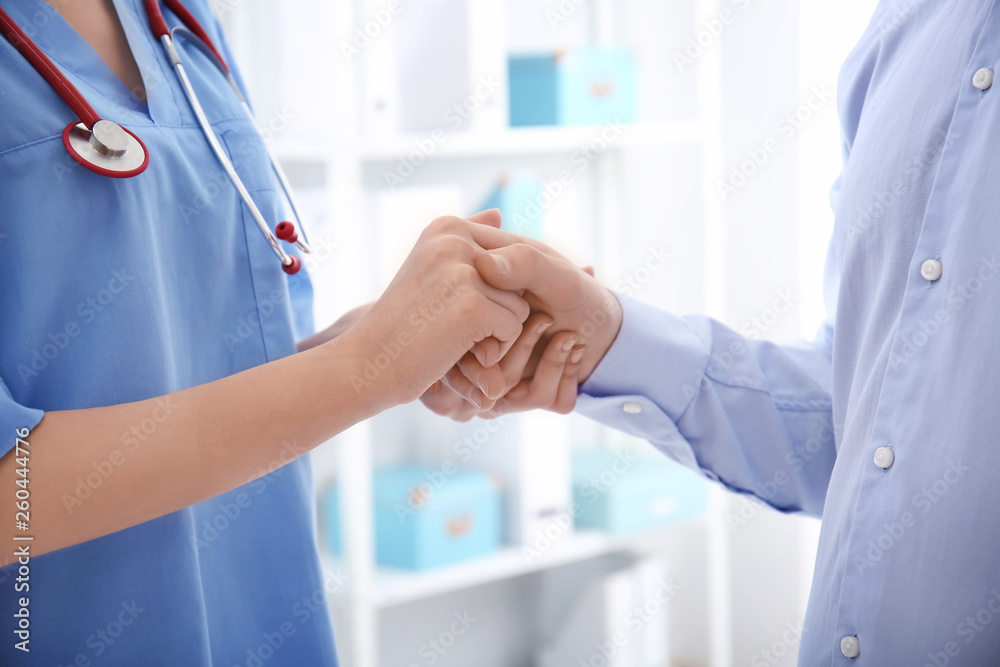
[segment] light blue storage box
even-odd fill
[[[635,460],[623,454],[605,450],[597,450],[574,454],[572,474],[577,527],[596,529],[618,534],[643,530],[693,519],[705,511],[707,503],[707,481],[695,473],[666,458],[642,456]]]
[[[536,239],[541,239],[544,225],[544,212],[541,206],[543,184],[537,173],[530,171],[520,171],[504,178],[479,210],[498,208],[503,216],[503,229],[512,233]]]
[[[596,125],[611,122],[634,123],[637,116],[637,72],[635,56],[632,50],[626,47],[609,47],[589,46],[557,54],[511,56],[509,60],[510,112],[510,126],[555,125]]]
[[[376,559],[380,565],[411,569],[432,568],[492,553],[501,546],[502,526],[500,493],[492,477],[485,473],[473,471],[454,471],[450,475],[438,468],[414,466],[376,468],[373,475]],[[331,551],[336,554],[341,552],[339,518],[339,494],[335,485],[326,495],[324,504],[327,541]]]

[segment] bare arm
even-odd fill
[[[154,399],[100,408],[49,412],[30,435],[31,524],[35,534],[31,552],[36,555],[89,540],[139,524],[235,488],[264,472],[286,440],[294,440],[305,452],[355,423],[389,407],[418,398],[479,341],[494,337],[504,350],[514,343],[530,310],[522,298],[486,285],[474,267],[475,258],[484,252],[479,242],[495,247],[511,240],[502,232],[454,218],[437,220],[426,230],[389,288],[358,323],[336,338],[304,352],[219,380]],[[66,507],[64,497],[99,464],[110,461],[115,469],[82,504]],[[136,447],[123,446],[131,429],[156,415],[156,428]],[[16,469],[13,450],[0,459],[0,485],[14,489]],[[368,367],[393,344],[399,352],[377,374]],[[13,532],[9,526],[2,535],[9,540]]]

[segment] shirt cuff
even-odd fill
[[[32,430],[41,420],[45,412],[41,410],[26,407],[15,402],[2,379],[0,379],[0,458],[13,448],[18,437],[17,430],[22,429]]]
[[[652,399],[672,421],[677,422],[700,389],[708,362],[708,352],[705,344],[684,320],[663,310],[637,300],[619,295],[623,313],[622,324],[618,336],[588,380],[581,387],[581,394],[594,398],[619,397],[638,395]]]

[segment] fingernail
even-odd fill
[[[477,394],[473,393],[470,400],[478,409],[482,409],[485,397],[481,394]]]
[[[479,375],[476,380],[476,384],[485,396],[489,397],[489,380],[487,376]]]
[[[580,361],[584,355],[585,351],[585,347],[581,346],[575,348],[570,357],[569,361],[574,364]]]
[[[505,257],[499,254],[493,254],[492,256],[494,259],[499,276],[505,276],[510,273],[511,269],[509,262]]]
[[[554,322],[543,322],[536,327],[536,333],[541,334],[551,326]]]
[[[578,343],[578,338],[574,337],[564,342],[562,346],[562,352],[568,352]]]

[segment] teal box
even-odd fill
[[[592,125],[614,122],[628,123],[635,122],[637,115],[637,71],[635,55],[630,48],[589,46],[563,53],[540,55],[511,56],[509,60],[510,112],[510,126],[557,125]]]
[[[695,473],[664,457],[640,457],[620,451],[597,450],[574,455],[572,474],[577,527],[596,529],[617,534],[639,531],[692,519],[703,513],[707,505],[707,481]]]
[[[373,476],[376,560],[381,565],[411,569],[432,568],[488,554],[500,549],[502,534],[501,500],[498,488],[491,476],[481,472],[452,470],[450,474],[440,468],[417,466],[400,466],[375,469]],[[339,517],[339,494],[335,485],[325,496],[324,503],[327,544],[330,550],[337,555],[341,552]]]
[[[505,177],[482,206],[480,210],[496,208],[500,210],[503,217],[503,229],[512,233],[536,239],[542,239],[544,223],[544,213],[541,205],[543,190],[542,181],[535,172],[525,171]]]

